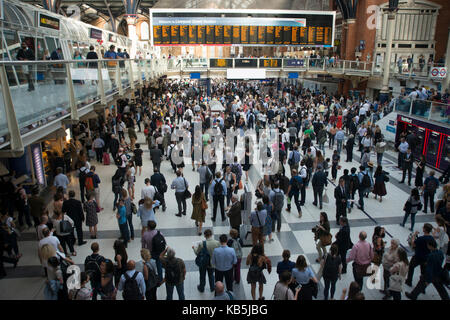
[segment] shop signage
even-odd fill
[[[91,28],[90,31],[90,38],[96,39],[98,40],[102,40],[102,30]]]

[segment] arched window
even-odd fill
[[[144,22],[141,23],[140,30],[141,40],[149,40],[149,27],[148,23],[144,21]]]

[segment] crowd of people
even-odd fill
[[[429,200],[431,213],[435,213],[436,226],[426,223],[422,233],[414,232],[409,240],[415,255],[409,260],[398,239],[385,241],[386,232],[382,226],[375,226],[371,240],[366,231],[360,231],[357,244],[351,241],[348,215],[355,207],[363,211],[371,193],[382,202],[390,176],[381,165],[387,147],[381,129],[373,120],[381,118],[387,103],[334,96],[324,92],[316,94],[295,85],[270,82],[216,81],[211,84],[211,96],[207,97],[205,89],[190,81],[161,80],[154,88],[146,85],[140,98],[133,101],[121,99],[108,115],[89,125],[79,124],[68,147],[66,157],[53,162],[55,192],[52,203],[48,206],[35,187],[29,197],[21,185],[15,186],[10,178],[2,178],[2,274],[4,261],[17,265],[20,258],[17,235],[24,228],[23,217],[30,228],[35,227],[39,244],[38,254],[47,278],[45,299],[114,300],[119,290],[127,300],[155,300],[163,283],[166,288],[166,298],[171,301],[175,287],[180,301],[185,298],[186,265],[158,228],[156,211],[167,211],[166,200],[176,199],[179,219],[187,215],[188,201],[192,203],[192,219],[204,239],[193,248],[199,272],[198,291],[205,292],[207,274],[210,290],[219,301],[237,299],[232,286],[241,282],[242,258],[249,269],[246,280],[251,287],[251,299],[264,299],[265,272],[272,273],[272,262],[265,254],[265,247],[281,229],[283,213],[292,211],[292,198],[302,223],[302,207],[312,205],[321,210],[317,225],[312,229],[320,271],[314,273],[305,256],[300,254],[295,262],[290,260],[290,250],[284,250],[276,269],[279,279],[272,292],[275,300],[310,300],[318,297],[318,283],[323,276],[325,286],[323,294],[325,299],[334,299],[336,283],[347,271],[347,264],[352,263],[353,282],[343,291],[341,299],[356,300],[366,299],[362,290],[372,264],[383,268],[384,299],[400,300],[403,292],[408,299],[416,299],[432,282],[442,299],[448,300],[448,257],[450,194],[447,175],[438,180],[432,170],[425,179],[425,160],[421,158],[416,170],[415,187],[404,207],[403,227],[410,216],[412,232],[416,213],[422,209],[421,193],[425,200],[422,208],[426,214]],[[86,257],[83,271],[80,275],[81,288],[68,290],[66,270],[73,262],[70,258],[77,255],[74,244],[84,245],[82,225],[89,227],[90,238],[96,241],[101,207],[100,193],[101,181],[93,161],[99,166],[112,165],[118,167],[112,177],[113,209],[116,215],[120,237],[114,244],[114,257],[104,258],[98,242],[91,242],[92,254]],[[411,153],[417,140],[414,133],[406,133],[398,146],[398,165],[411,186],[411,174],[415,161]],[[248,221],[243,221],[241,213],[244,208],[243,185],[248,182],[252,166],[264,173],[255,185],[256,201]],[[256,132],[255,144],[245,139],[241,153],[229,145],[217,149],[216,138],[237,132],[233,145],[250,128]],[[213,223],[219,209],[221,221],[230,220],[230,232],[214,239],[212,229],[203,227],[209,207]],[[333,236],[330,231],[329,213],[323,211],[323,202],[331,201],[323,190],[329,185],[334,186],[336,224],[340,230]],[[127,247],[137,236],[133,220],[134,213],[140,220],[141,257],[128,257]],[[243,256],[242,227],[251,224],[252,249],[247,257]],[[141,143],[148,145],[153,175],[141,178],[144,152]],[[276,171],[259,170],[263,157],[273,158],[275,152],[278,156]],[[69,186],[68,174],[74,170],[79,183],[79,200]],[[342,170],[342,152],[346,155],[345,162],[352,162],[356,151],[360,152],[360,165]],[[199,180],[185,179],[189,156],[192,160],[192,171],[198,171]],[[418,265],[421,271],[420,279],[411,292],[406,292],[406,286],[412,287],[413,273]],[[221,102],[224,112],[210,112],[210,101]],[[278,129],[277,143],[270,145],[271,134],[264,129]],[[173,172],[161,172],[162,162],[168,162]],[[314,203],[306,203],[306,191],[314,194]],[[136,128],[145,135],[145,142],[138,140]],[[136,182],[143,185],[140,195],[135,192]],[[18,226],[12,217],[18,211]],[[442,183],[442,192],[434,199]]]

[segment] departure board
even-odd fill
[[[334,41],[335,11],[325,11],[321,12],[311,11],[263,10],[248,10],[170,9],[150,9],[150,18],[152,34],[151,39],[152,45],[162,46],[179,45],[220,45],[297,46],[324,47],[333,47]]]

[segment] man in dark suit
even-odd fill
[[[242,224],[241,209],[241,202],[239,201],[237,196],[233,194],[232,198],[231,199],[232,203],[230,208],[227,214],[230,220],[230,225],[232,229],[236,229],[239,235],[240,225]]]
[[[411,175],[413,167],[414,160],[414,156],[412,153],[412,149],[410,148],[409,147],[403,159],[402,164],[402,168],[403,172],[402,179],[400,182],[400,183],[404,183],[406,175],[406,172],[408,172],[408,185],[411,186]]]
[[[159,172],[162,159],[162,154],[163,156],[161,149],[158,148],[158,144],[157,146],[156,143],[150,151],[150,156],[153,166],[153,168],[157,168]]]
[[[163,174],[159,172],[157,168],[154,168],[154,174],[150,177],[151,185],[155,186],[163,198],[160,200],[162,207],[163,212],[167,211],[166,210],[166,205],[164,195],[166,191],[167,193],[167,187],[166,180]]]
[[[348,196],[347,195],[348,193],[345,187],[345,181],[342,177],[339,180],[339,185],[335,188],[334,192],[334,196],[336,200],[336,224],[339,225],[339,220],[340,216],[342,216],[346,217],[346,212]]]
[[[119,148],[119,141],[116,139],[114,134],[111,134],[111,138],[109,142],[109,149],[112,155],[112,158],[115,159],[116,159]]]
[[[347,157],[346,162],[352,162],[353,149],[354,145],[354,136],[355,135],[351,134],[348,139],[345,146],[347,153]]]
[[[322,210],[322,204],[323,204],[322,200],[324,187],[327,186],[327,177],[326,173],[322,170],[322,165],[317,165],[317,170],[314,174],[312,180],[312,184],[314,196],[314,200],[313,205],[317,206],[317,196],[319,199],[320,210]]]
[[[75,192],[71,189],[68,194],[70,199],[63,201],[62,212],[66,214],[74,221],[74,225],[77,233],[78,245],[80,246],[87,243],[86,241],[83,241],[83,237],[82,224],[85,220],[84,211],[83,213],[82,205],[81,201],[75,199]]]
[[[348,219],[345,217],[340,217],[339,222],[340,228],[338,232],[335,236],[336,240],[336,243],[338,247],[338,252],[341,258],[342,266],[342,272],[344,275],[347,271],[346,255],[349,248],[350,249],[353,245],[353,244],[350,237],[350,228],[348,224]]]

